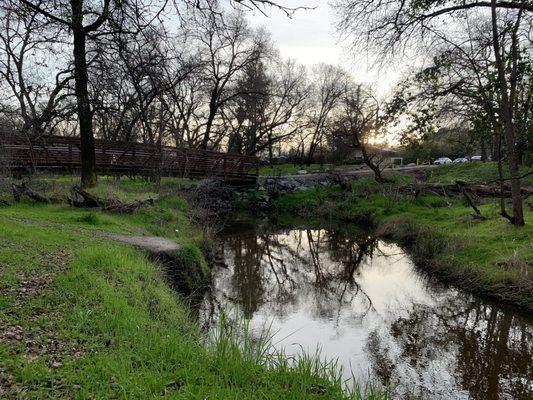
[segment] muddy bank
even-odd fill
[[[189,296],[207,284],[210,276],[210,269],[203,252],[198,246],[189,244],[179,244],[175,241],[164,237],[146,236],[132,236],[117,234],[109,234],[108,237],[113,240],[131,245],[143,251],[150,259],[163,268],[164,273],[172,287],[184,296]]]

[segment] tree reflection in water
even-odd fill
[[[531,321],[511,310],[494,305],[459,291],[432,283],[416,270],[407,256],[397,246],[384,243],[368,235],[350,235],[340,230],[320,230],[296,229],[271,232],[255,226],[221,235],[221,249],[227,266],[214,269],[212,285],[203,302],[200,314],[206,328],[214,324],[221,308],[230,309],[237,306],[242,314],[258,329],[270,323],[280,336],[279,345],[287,349],[294,345],[312,351],[320,344],[323,356],[338,359],[347,370],[351,367],[359,380],[364,380],[369,370],[371,376],[390,383],[395,395],[402,398],[470,398],[478,399],[533,398],[532,340],[533,332]]]

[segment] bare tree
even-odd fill
[[[234,12],[228,15],[220,13],[201,13],[189,22],[191,30],[190,35],[198,42],[200,54],[204,57],[203,62],[204,68],[204,86],[208,96],[208,105],[202,141],[200,147],[204,149],[208,148],[211,140],[215,121],[222,106],[239,95],[234,85],[240,73],[249,65],[261,57],[264,50],[265,38],[261,33],[254,33],[249,27],[243,14],[238,12]]]
[[[394,1],[367,0],[363,1],[345,0],[337,0],[334,4],[338,14],[341,30],[352,38],[355,48],[383,55],[392,55],[403,52],[407,49],[425,48],[435,42],[434,32],[438,31],[450,40],[455,37],[453,30],[446,31],[447,26],[455,26],[459,21],[458,17],[463,13],[480,12],[490,16],[492,37],[490,44],[493,48],[494,66],[497,74],[499,118],[503,127],[510,173],[513,210],[511,221],[514,225],[524,225],[523,209],[517,152],[516,129],[514,120],[517,83],[517,71],[520,42],[519,29],[531,26],[531,14],[533,10],[533,3],[529,0],[505,1],[479,1],[471,0],[458,2],[451,0],[431,2],[421,2],[416,0]],[[510,32],[511,40],[507,41],[502,40],[502,35]]]
[[[240,6],[245,10],[254,11],[255,9],[266,16],[269,9],[276,9],[282,11],[287,17],[291,17],[296,12],[300,10],[308,10],[311,8],[300,5],[294,7],[290,7],[285,5],[286,0],[277,1],[275,0],[227,0],[227,3],[233,6]],[[203,12],[219,12],[219,8],[220,0],[182,0],[188,5]],[[178,4],[178,0],[174,1]]]
[[[526,3],[522,2],[514,23],[510,30],[512,31],[510,49],[505,49],[502,44],[498,22],[497,4],[496,0],[491,0],[491,10],[493,45],[495,60],[500,91],[499,111],[500,117],[503,121],[505,136],[507,144],[507,150],[509,169],[511,180],[511,194],[513,206],[513,214],[512,218],[507,218],[515,225],[524,225],[523,203],[520,179],[517,149],[516,148],[516,133],[514,119],[516,100],[518,65],[518,49],[519,43],[518,32]],[[510,63],[510,74],[506,73],[507,63]],[[531,4],[531,12],[533,12],[533,4]]]
[[[369,88],[365,88],[360,84],[350,84],[346,90],[342,100],[342,111],[337,122],[338,129],[348,147],[360,150],[365,164],[373,171],[375,180],[379,183],[383,183],[387,181],[382,175],[382,171],[385,167],[384,163],[385,159],[377,149],[371,148],[368,142],[373,133],[375,135],[380,127],[379,114],[379,102],[371,92]]]
[[[200,147],[203,137],[202,132],[203,123],[205,98],[203,88],[203,79],[200,71],[195,71],[186,77],[181,83],[175,87],[173,91],[167,94],[169,100],[165,100],[165,104],[171,116],[167,125],[172,135],[177,146],[182,146],[192,148],[196,148]]]
[[[77,102],[77,112],[81,142],[81,180],[83,186],[93,186],[97,183],[96,162],[94,143],[93,114],[95,110],[89,89],[90,83],[90,64],[97,61],[89,56],[93,44],[110,35],[136,35],[146,29],[154,21],[159,19],[169,0],[149,0],[112,2],[111,0],[60,0],[52,2],[45,2],[33,0],[21,0],[16,4],[20,13],[29,10],[47,25],[54,26],[69,34],[73,60],[74,90]],[[205,30],[196,37],[210,49],[211,79],[209,110],[201,146],[207,148],[210,138],[213,123],[220,107],[232,97],[227,95],[227,85],[233,79],[235,72],[243,68],[247,62],[255,57],[257,45],[241,14],[237,13],[230,17],[223,16],[222,8],[217,0],[175,0],[175,5],[186,4],[189,10],[198,10],[194,14],[204,22],[199,25]],[[301,7],[291,8],[275,1],[261,0],[227,0],[231,5],[247,8],[256,8],[262,11],[269,7],[274,7],[290,15]],[[68,80],[65,76],[58,76],[56,84],[57,93],[50,95],[50,106],[39,118],[35,115],[31,116],[34,120],[41,118],[48,119],[57,97]],[[139,92],[141,88],[137,85],[137,100],[143,99],[141,117],[149,136],[151,127],[144,120],[153,100],[144,93],[141,97]],[[18,90],[19,98],[24,100],[23,113],[28,108],[31,95],[27,84],[18,79]],[[159,107],[160,121],[171,119],[167,104]],[[40,43],[51,42],[53,38],[46,35],[43,30]],[[163,95],[152,96],[162,103],[165,99]],[[101,102],[97,107],[105,108],[110,106]],[[125,108],[131,111],[131,104],[124,104]],[[159,125],[161,131],[165,125],[162,121]],[[182,14],[177,6],[178,13]]]
[[[236,91],[240,93],[224,110],[224,114],[227,118],[230,135],[228,141],[228,150],[253,155],[267,150],[271,161],[273,157],[273,149],[276,144],[290,139],[294,134],[305,122],[303,116],[305,111],[303,105],[308,93],[308,86],[305,81],[305,70],[291,61],[286,62],[276,61],[266,65],[267,60],[258,60],[247,67],[237,84]]]
[[[72,73],[68,66],[68,61],[59,62],[63,32],[34,10],[26,7],[19,7],[18,3],[11,0],[6,0],[0,7],[0,75],[3,79],[6,94],[3,99],[4,115],[10,107],[13,123],[23,133],[34,137],[41,134],[51,127],[53,121],[69,109],[70,104],[65,98],[69,95],[65,90],[72,78]]]
[[[81,180],[82,186],[89,187],[95,185],[97,181],[96,160],[94,142],[92,111],[89,93],[88,55],[87,40],[95,40],[99,37],[117,32],[127,33],[131,26],[136,32],[141,30],[151,22],[145,19],[143,15],[148,15],[152,19],[157,18],[164,5],[157,4],[137,2],[123,2],[113,3],[109,0],[105,0],[100,4],[87,0],[62,0],[55,2],[35,2],[31,0],[20,0],[21,4],[37,12],[51,22],[58,24],[71,32],[74,66],[75,91],[77,102],[77,110],[81,143]]]
[[[308,140],[308,149],[306,159],[307,166],[311,164],[314,155],[317,149],[322,143],[325,134],[330,128],[331,118],[335,109],[339,104],[346,87],[348,74],[340,67],[328,64],[319,64],[313,68],[311,73],[312,87],[312,91],[311,104],[309,104],[309,122],[308,127],[309,133]]]
[[[483,158],[486,159],[486,141],[491,144],[492,159],[497,161],[501,180],[503,176],[501,164],[502,158],[502,136],[504,132],[504,126],[499,108],[499,86],[494,64],[493,49],[491,45],[492,23],[490,17],[483,24],[479,15],[474,23],[466,16],[463,36],[465,40],[459,43],[444,36],[440,36],[440,44],[430,65],[418,72],[412,80],[415,85],[409,85],[408,93],[416,107],[423,107],[423,102],[440,103],[434,112],[438,112],[445,121],[466,121],[470,123],[472,139],[478,141],[481,148]],[[523,138],[527,141],[527,130],[525,122],[528,118],[530,105],[528,101],[528,85],[530,78],[530,57],[524,48],[520,63],[520,71],[516,76],[517,97],[515,101],[515,109],[521,122],[518,137]],[[501,215],[512,221],[513,217],[506,212],[503,196],[500,202]],[[511,40],[512,31],[502,35],[499,40]],[[492,134],[487,135],[485,130],[491,130]],[[499,180],[502,187],[503,194],[503,181]]]

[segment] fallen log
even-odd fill
[[[74,194],[79,198],[77,199],[68,199],[69,204],[76,207],[89,208],[99,208],[103,211],[115,213],[134,213],[141,207],[145,205],[153,205],[157,199],[155,198],[151,198],[144,200],[137,200],[129,203],[125,203],[115,199],[102,199],[84,190],[76,185],[73,189]]]
[[[498,187],[481,184],[472,184],[462,181],[457,181],[454,183],[447,184],[439,183],[420,183],[403,185],[399,187],[398,192],[404,194],[408,194],[416,196],[424,194],[435,194],[445,196],[451,194],[462,195],[462,189],[467,189],[469,193],[472,193],[480,197],[500,197],[500,191]],[[522,194],[526,197],[533,195],[533,188],[522,188]],[[505,189],[503,196],[510,197],[510,190]]]
[[[49,199],[39,194],[28,188],[25,182],[21,183],[23,184],[18,185],[14,183],[12,185],[12,190],[13,196],[16,202],[20,202],[21,198],[25,196],[35,201],[46,204],[50,203]]]
[[[83,208],[96,208],[106,206],[106,203],[102,200],[84,190],[80,186],[75,186],[72,190],[74,194],[79,198],[75,199],[68,198],[68,203],[73,206]],[[78,199],[81,198],[81,200]]]
[[[125,203],[119,202],[109,205],[100,208],[104,211],[121,214],[128,213],[133,213],[137,211],[141,207],[145,205],[153,205],[156,199],[150,198],[146,200],[139,200],[129,203]]]

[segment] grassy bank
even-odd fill
[[[450,164],[439,166],[433,166],[422,171],[426,174],[429,182],[451,183],[457,180],[461,180],[473,182],[486,182],[498,180],[497,162],[475,162],[473,163]],[[340,171],[347,170],[358,170],[365,167],[362,165],[348,165],[318,164],[304,165],[280,164],[271,166],[265,165],[260,167],[259,174],[263,176],[273,176],[296,175],[300,170],[304,170],[308,173],[320,172],[324,172],[332,170]],[[533,175],[528,175],[522,181],[524,185],[533,186]],[[520,172],[523,176],[532,169],[525,166],[521,166]],[[503,169],[504,178],[508,178],[508,167],[504,164]]]
[[[353,180],[351,191],[343,191],[337,186],[315,188],[283,195],[275,201],[274,212],[279,217],[296,215],[312,219],[352,222],[371,227],[380,235],[394,239],[407,247],[420,266],[468,290],[489,295],[524,307],[533,308],[533,212],[526,210],[526,227],[515,228],[498,215],[498,206],[495,199],[485,200],[479,207],[486,220],[474,219],[472,209],[459,197],[422,196],[418,197],[399,195],[396,190],[399,184],[409,181],[411,177],[400,175],[392,175],[396,182],[380,186],[370,179]]]
[[[312,164],[308,166],[304,164],[305,165],[284,164],[272,165],[274,166],[265,165],[261,166],[259,170],[259,174],[263,176],[276,176],[291,175],[298,174],[298,171],[304,170],[309,173],[316,172],[321,172],[329,170],[333,166],[330,164]]]
[[[426,170],[429,182],[451,183],[457,180],[462,180],[470,182],[494,182],[499,178],[497,170],[497,162],[476,162],[472,163],[451,164],[439,166],[435,168],[430,168]],[[533,175],[528,175],[522,179],[522,185],[533,186]],[[525,175],[532,170],[525,166],[521,166],[520,171],[520,175]],[[503,172],[504,178],[508,179],[509,174],[507,165],[503,165]]]
[[[43,205],[27,202],[0,207],[0,360],[0,398],[91,398],[268,399],[322,399],[367,398],[359,393],[343,392],[343,383],[334,367],[310,358],[290,359],[270,352],[267,339],[253,341],[242,338],[240,329],[227,329],[214,341],[207,341],[190,315],[186,303],[167,284],[164,271],[139,251],[109,239],[109,233],[166,236],[177,240],[183,248],[182,259],[201,264],[205,263],[199,250],[203,245],[203,236],[189,223],[187,203],[173,192],[175,182],[166,182],[169,190],[155,204],[132,215],[117,215],[71,208],[65,205]],[[144,182],[119,182],[103,180],[95,192],[130,199],[155,193],[155,186]],[[69,179],[55,180],[53,191],[62,194],[62,187],[70,184]],[[33,187],[50,188],[44,178]],[[368,398],[381,398],[378,393]]]

